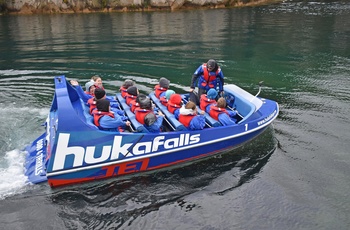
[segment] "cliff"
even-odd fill
[[[280,0],[0,0],[0,12],[10,13],[25,14],[52,13],[78,13],[101,12],[113,12],[136,11],[146,11],[169,10],[169,11],[185,9],[216,8],[221,8],[236,7],[256,5],[278,2]]]

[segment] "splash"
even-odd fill
[[[0,201],[7,197],[12,196],[16,194],[20,194],[26,191],[27,179],[24,173],[24,168],[23,164],[25,159],[25,156],[20,150],[16,149],[5,153],[4,157],[0,163]]]

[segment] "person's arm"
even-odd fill
[[[99,121],[100,125],[102,128],[106,128],[110,129],[117,128],[121,126],[125,126],[126,124],[127,123],[123,121],[120,116],[116,115],[115,118],[113,118],[109,116],[105,116],[101,117]]]
[[[198,67],[192,76],[190,88],[193,90],[191,90],[192,92],[195,88],[196,87],[195,84],[199,76],[201,76],[203,73],[202,65]]]
[[[222,71],[220,70],[217,77],[219,78],[219,82],[218,82],[219,84],[219,88],[220,94],[222,97],[224,82],[224,76]]]
[[[190,123],[190,129],[195,130],[199,130],[204,128],[205,124],[205,116],[203,115],[198,115],[192,119]]]
[[[225,126],[232,125],[236,124],[227,114],[223,113],[219,115],[219,122],[223,124]]]

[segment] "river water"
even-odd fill
[[[257,7],[169,12],[110,13],[14,16],[0,16],[0,90],[2,113],[0,120],[0,229],[291,229],[350,229],[350,127],[349,123],[350,99],[349,95],[350,77],[350,1],[317,1],[287,1],[277,4]],[[65,74],[68,79],[76,79],[83,85],[94,74],[100,75],[109,94],[114,94],[125,79],[133,79],[142,92],[149,93],[160,77],[168,77],[175,92],[183,93],[188,90],[192,73],[203,62],[214,57],[222,67],[227,83],[234,83],[255,94],[258,90],[258,81],[264,81],[261,96],[275,100],[280,104],[280,115],[270,128],[256,139],[224,155],[186,166],[128,178],[106,180],[56,189],[51,189],[47,184],[33,185],[26,184],[22,166],[24,159],[22,149],[45,130],[41,125],[47,116],[53,93],[53,76]]]

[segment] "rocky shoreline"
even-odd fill
[[[45,0],[47,1],[39,0],[0,0],[0,11],[3,14],[45,14],[68,13],[80,13],[103,12],[116,12],[147,11],[167,11],[184,10],[226,8],[253,6],[280,2],[280,0]]]

